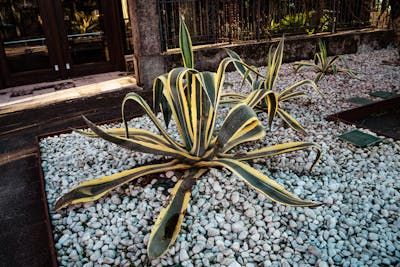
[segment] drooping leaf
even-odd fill
[[[249,71],[249,69],[244,66],[245,65],[241,63],[242,61],[242,60],[239,55],[235,52],[229,49],[225,49],[226,52],[229,56],[230,57],[237,60],[238,61],[234,61],[234,65],[236,69],[244,78],[249,84],[250,85],[252,85],[254,80]]]
[[[217,142],[216,146],[221,147],[221,151],[226,151],[239,144],[244,142],[257,140],[265,136],[265,132],[262,127],[258,120],[256,115],[252,108],[245,104],[241,103],[232,108],[224,121],[218,134]],[[244,140],[243,139],[243,135],[249,132],[253,133]]]
[[[145,141],[153,144],[157,144],[167,146],[172,148],[172,147],[168,141],[164,138],[147,130],[141,129],[132,128],[128,128],[130,139],[134,139],[140,141]],[[103,131],[108,134],[116,137],[120,137],[124,138],[126,135],[126,129],[124,128],[115,128],[111,129],[107,129]],[[74,131],[79,133],[88,137],[96,138],[101,137],[96,134],[97,133],[92,132],[75,129],[74,130]]]
[[[322,151],[318,146],[313,143],[307,142],[290,142],[271,146],[260,149],[249,151],[245,153],[231,154],[224,154],[220,156],[223,158],[227,158],[241,160],[251,160],[259,158],[269,157],[300,150],[308,149],[312,148],[316,150],[317,154],[315,159],[311,167],[311,170],[321,157]]]
[[[166,163],[143,166],[139,167],[119,173],[88,181],[82,183],[73,189],[58,200],[55,205],[55,210],[58,210],[67,206],[67,205],[93,201],[100,198],[112,190],[120,186],[145,175],[179,169],[186,169],[191,166],[180,163],[176,160],[171,161]]]
[[[277,111],[279,115],[284,121],[284,122],[288,124],[288,126],[295,130],[296,131],[304,135],[308,135],[306,131],[300,123],[293,117],[288,113],[282,109],[280,107]]]
[[[184,151],[184,150],[181,144],[177,143],[163,127],[159,120],[157,118],[155,114],[154,114],[149,106],[144,100],[141,96],[136,93],[132,92],[133,93],[128,93],[124,98],[121,109],[122,111],[122,115],[123,123],[125,124],[125,128],[128,129],[125,113],[125,106],[128,100],[129,101],[134,101],[139,104],[150,118],[159,131],[163,136],[175,149],[180,151]],[[128,131],[127,134],[129,134]]]
[[[321,205],[321,204],[301,199],[284,189],[284,187],[257,170],[244,163],[237,160],[229,159],[223,159],[219,158],[209,163],[210,165],[214,164],[218,166],[226,168],[235,174],[249,185],[255,189],[259,192],[263,194],[268,198],[273,201],[284,205],[297,206],[305,206],[309,207]]]
[[[198,178],[205,173],[208,169],[192,169],[187,171],[186,171],[183,178],[177,182],[172,191],[168,205],[161,211],[152,229],[148,244],[147,251],[149,258],[152,259],[162,256],[175,241],[181,228],[182,221],[190,199],[192,188]]]
[[[83,115],[83,118],[92,131],[105,140],[106,140],[122,147],[135,151],[145,153],[149,153],[157,155],[163,155],[173,157],[180,159],[189,161],[190,160],[198,160],[198,158],[191,155],[185,150],[178,150],[173,147],[165,146],[161,144],[148,143],[148,142],[131,139],[120,137],[115,136],[108,134],[104,131],[91,122],[85,117]]]

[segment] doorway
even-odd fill
[[[124,63],[120,13],[120,1],[114,0],[87,0],[83,1],[73,0],[1,0],[0,5],[0,73],[1,79],[0,86],[5,87],[51,80],[64,79],[75,76],[79,76],[122,69]]]

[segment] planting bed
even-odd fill
[[[389,99],[380,101],[375,103],[360,107],[345,111],[329,116],[329,119],[341,121],[351,124],[355,124],[359,127],[367,128],[376,133],[399,140],[400,138],[400,95]]]
[[[381,60],[394,58],[395,49],[379,50],[344,56],[349,66],[357,72],[362,81],[351,79],[344,75],[327,76],[319,83],[324,98],[308,90],[311,100],[301,100],[285,104],[285,109],[303,124],[309,133],[304,138],[284,126],[279,119],[274,122],[272,131],[267,130],[267,137],[260,142],[241,146],[245,150],[291,141],[311,141],[321,146],[324,154],[312,173],[308,171],[315,156],[314,151],[301,151],[248,163],[277,181],[300,197],[325,204],[314,209],[286,207],[269,201],[262,195],[251,189],[232,174],[224,170],[211,170],[197,182],[183,224],[182,229],[174,246],[163,257],[148,262],[146,254],[146,247],[151,229],[163,205],[167,201],[169,189],[180,174],[171,172],[157,176],[145,177],[138,186],[134,183],[116,190],[96,202],[73,206],[59,212],[53,211],[55,201],[71,188],[83,181],[121,171],[160,158],[137,153],[133,153],[98,139],[90,139],[74,133],[45,138],[40,141],[41,156],[56,247],[60,266],[211,266],[395,266],[400,263],[400,141],[387,138],[378,144],[361,149],[340,140],[336,136],[355,128],[349,125],[323,119],[329,115],[353,106],[344,100],[351,97],[367,97],[369,92],[378,89],[396,93],[400,93],[400,67],[380,65]],[[281,89],[299,80],[316,76],[311,72],[293,73],[292,64],[283,64],[277,87]],[[237,73],[227,73],[227,82],[233,85],[226,91],[247,91],[240,87],[241,79]],[[132,126],[156,130],[146,116],[129,121]],[[260,116],[261,120],[266,124],[266,116]],[[226,108],[220,111],[223,118]]]

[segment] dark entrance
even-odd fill
[[[73,0],[0,0],[0,87],[4,87],[56,79],[63,79],[69,77],[111,71],[121,69],[124,63],[123,52],[123,44],[121,28],[121,2],[116,0],[87,0],[83,1]]]

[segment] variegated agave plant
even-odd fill
[[[289,206],[315,206],[320,204],[301,199],[287,191],[279,184],[264,174],[244,162],[246,161],[314,147],[317,151],[317,157],[313,165],[317,162],[322,152],[314,143],[302,142],[286,143],[238,154],[238,145],[245,142],[258,140],[266,135],[251,106],[241,102],[230,110],[218,131],[215,130],[218,111],[220,104],[220,92],[224,79],[225,67],[236,59],[227,58],[222,60],[216,72],[199,72],[193,68],[193,56],[191,40],[185,24],[181,21],[180,32],[180,44],[184,67],[172,69],[168,74],[159,76],[154,83],[154,106],[160,106],[167,120],[171,117],[175,122],[181,140],[174,139],[166,130],[146,102],[136,93],[127,94],[122,104],[123,121],[126,101],[134,101],[142,107],[160,132],[157,134],[144,129],[128,128],[125,122],[125,128],[103,130],[85,118],[86,123],[94,133],[85,132],[88,136],[99,137],[125,148],[140,152],[166,156],[168,158],[165,163],[154,164],[138,167],[108,176],[81,183],[58,200],[54,208],[58,210],[70,204],[79,203],[97,200],[112,190],[145,175],[165,172],[171,170],[184,170],[184,174],[174,186],[170,199],[159,215],[151,232],[147,250],[149,258],[155,258],[164,254],[177,238],[191,194],[192,189],[198,179],[211,168],[226,168],[255,189],[274,201]],[[249,102],[256,102],[258,95],[249,96]],[[236,148],[236,153],[231,151]]]
[[[341,68],[336,66],[335,62],[339,60],[343,60],[339,55],[333,56],[329,60],[325,43],[320,39],[318,44],[319,52],[315,53],[314,58],[314,62],[295,62],[293,66],[296,72],[302,69],[310,69],[314,70],[317,74],[316,78],[314,79],[317,84],[325,75],[336,74],[340,72],[344,73],[350,76],[351,78],[360,79],[360,78],[356,76],[352,70],[347,68]]]
[[[266,75],[264,76],[260,74],[259,70],[255,67],[246,67],[238,54],[231,50],[225,49],[230,57],[237,60],[234,63],[237,70],[243,77],[243,82],[247,82],[251,87],[253,91],[247,96],[242,94],[228,93],[223,95],[223,103],[236,103],[245,101],[249,105],[255,108],[256,111],[261,112],[266,112],[268,115],[268,121],[270,128],[276,115],[277,115],[289,126],[296,131],[305,135],[308,134],[304,128],[296,119],[283,109],[283,103],[289,100],[302,97],[308,97],[307,94],[301,91],[294,91],[301,86],[309,86],[320,93],[318,88],[314,81],[310,80],[302,80],[286,88],[280,92],[276,92],[276,85],[283,59],[284,45],[284,38],[282,38],[274,52],[272,52],[274,47],[270,46],[268,54]],[[250,99],[259,102],[249,102]],[[250,97],[254,95],[258,97]]]

